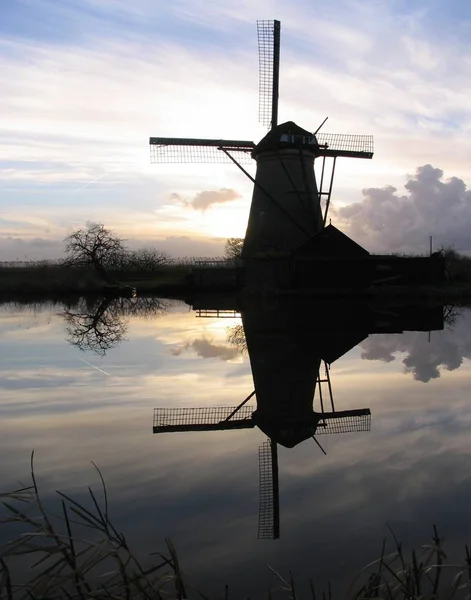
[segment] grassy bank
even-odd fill
[[[64,294],[90,292],[100,292],[104,286],[103,280],[97,276],[95,272],[90,269],[75,268],[50,262],[33,263],[22,266],[0,266],[0,294],[5,294],[22,292],[26,294],[56,293],[60,292]]]
[[[72,266],[64,262],[45,261],[18,264],[12,263],[0,263],[0,297],[18,296],[31,297],[55,297],[71,295],[100,294],[130,295],[134,289],[138,294],[173,297],[181,297],[194,291],[191,282],[191,268],[194,261],[190,260],[180,263],[170,260],[161,265],[149,262],[149,269],[131,268],[125,270],[117,268],[108,269],[105,278],[92,268]],[[445,281],[441,284],[433,286],[399,286],[387,285],[351,289],[318,287],[286,290],[264,289],[251,290],[246,287],[241,293],[296,295],[319,297],[334,296],[338,298],[355,296],[367,299],[395,299],[421,303],[431,301],[445,304],[450,303],[467,305],[471,304],[471,259],[449,249],[442,252],[445,262]],[[222,287],[216,286],[212,289],[198,290],[209,293],[222,291]]]
[[[118,292],[121,288],[124,294],[126,289],[136,288],[143,292],[152,290],[165,289],[183,289],[187,284],[186,280],[189,270],[186,265],[171,265],[163,267],[159,271],[143,272],[109,271],[109,282],[99,276],[96,271],[90,268],[81,268],[53,262],[46,261],[38,263],[27,263],[21,266],[9,265],[0,266],[0,295],[4,297],[9,295],[44,296],[79,294],[88,294],[110,292]]]

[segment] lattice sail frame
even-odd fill
[[[354,134],[336,134],[320,132],[315,135],[319,146],[325,146],[325,149],[320,152],[320,156],[346,156],[356,158],[365,158],[372,159],[374,151],[374,143],[372,135]]]
[[[229,416],[235,411],[237,407],[218,406],[204,407],[154,408],[153,428],[154,433],[171,432],[219,430],[228,429],[249,428],[254,427],[252,419],[252,415],[255,409],[252,405],[244,405],[228,420]]]
[[[241,164],[253,164],[252,153],[255,147],[254,142],[236,140],[150,137],[150,144],[151,163],[210,164],[232,164],[231,160],[224,151],[229,152]],[[326,157],[333,157],[372,158],[374,149],[372,135],[342,134],[321,133],[315,136],[293,136],[293,144],[301,149],[312,150],[315,141],[320,146],[316,152],[317,156]]]
[[[259,448],[259,508],[258,531],[258,539],[275,539],[279,538],[279,494],[278,471],[276,444],[268,438]]]
[[[249,405],[244,405],[228,420],[227,420],[237,407],[216,406],[204,407],[154,408],[153,429],[155,433],[185,431],[199,431],[233,429],[255,427],[251,417],[256,407]],[[348,411],[340,411],[320,413],[321,417],[314,435],[334,434],[369,431],[371,427],[371,414],[370,409],[356,409]]]
[[[371,413],[370,409],[358,409],[350,411],[339,411],[339,413],[324,413],[316,429],[315,435],[336,434],[371,431]]]
[[[160,164],[164,163],[197,164],[232,164],[231,160],[226,154],[223,149],[229,152],[239,163],[246,164],[252,164],[253,160],[251,154],[255,146],[253,142],[249,141],[205,139],[179,138],[151,137],[149,142],[150,148],[151,162]]]
[[[257,26],[259,57],[259,122],[266,127],[270,128],[277,125],[278,101],[280,41],[280,22],[275,20],[257,20]]]

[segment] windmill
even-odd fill
[[[328,134],[320,131],[325,121],[313,132],[300,127],[292,121],[278,125],[279,70],[280,66],[280,21],[257,21],[259,53],[259,119],[270,130],[258,144],[245,140],[150,137],[151,161],[158,163],[234,163],[254,184],[252,199],[242,257],[249,260],[271,251],[289,254],[309,239],[323,230],[326,223],[332,192],[337,157],[365,158],[370,159],[373,155],[373,138],[368,135]],[[254,179],[241,164],[256,160],[257,167]],[[316,180],[314,165],[315,159],[321,159],[320,180]]]
[[[343,411],[336,411],[334,405],[328,365],[324,362],[325,376],[321,377],[320,370],[317,376],[317,387],[319,391],[320,413],[311,408],[310,415],[299,415],[294,411],[287,411],[285,406],[283,415],[278,415],[278,422],[274,422],[272,414],[265,416],[258,405],[256,408],[247,404],[255,395],[255,390],[236,407],[172,408],[154,408],[153,433],[165,433],[207,431],[221,431],[253,428],[257,426],[269,435],[259,448],[259,506],[258,539],[278,539],[280,534],[280,518],[278,460],[278,444],[291,448],[306,439],[312,438],[325,454],[324,450],[316,438],[320,435],[329,434],[369,431],[371,420],[371,409],[358,409]],[[331,411],[326,411],[324,405],[325,392],[322,391],[322,384],[327,384],[327,394],[330,399]],[[298,406],[294,403],[289,405],[296,410]]]

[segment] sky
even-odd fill
[[[157,165],[150,162],[148,142],[149,136],[206,137],[259,141],[266,131],[258,122],[258,61],[256,19],[281,20],[280,122],[292,120],[312,132],[328,116],[325,132],[374,134],[376,151],[373,160],[339,160],[332,202],[332,222],[370,250],[427,252],[430,234],[435,245],[454,244],[458,250],[471,250],[470,134],[471,126],[471,5],[464,0],[388,0],[337,0],[328,3],[317,0],[242,0],[235,5],[227,0],[175,0],[171,2],[141,0],[1,0],[0,13],[0,260],[60,257],[63,237],[88,222],[102,222],[127,240],[132,248],[150,244],[178,256],[221,256],[225,238],[244,236],[252,192],[250,181],[232,165]]]

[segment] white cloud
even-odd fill
[[[434,235],[436,245],[453,245],[459,250],[471,250],[471,241],[469,233],[471,226],[471,191],[462,179],[455,177],[443,180],[443,170],[427,165],[417,168],[415,174],[409,177],[404,186],[407,193],[401,195],[395,187],[369,188],[363,190],[363,200],[338,209],[336,213],[346,230],[357,242],[374,251],[427,252],[429,235]]]
[[[0,103],[0,130],[10,138],[9,145],[17,139],[18,153],[22,160],[51,160],[51,155],[65,162],[77,160],[89,163],[139,162],[145,165],[149,162],[147,141],[150,135],[188,136],[191,121],[200,125],[191,127],[191,135],[214,137],[238,135],[246,122],[246,105],[255,104],[255,98],[250,99],[250,88],[242,82],[247,81],[247,65],[242,54],[229,72],[226,58],[213,56],[209,64],[201,54],[165,41],[152,46],[134,41],[121,42],[105,38],[87,46],[58,47],[48,43],[2,42],[0,64],[5,83]],[[237,91],[237,97],[229,92],[231,81]]]
[[[209,257],[219,257],[223,255],[225,238],[204,238],[200,239],[182,235],[161,237],[157,235],[152,238],[144,239],[135,237],[127,241],[127,245],[132,249],[144,247],[155,247],[176,258]],[[19,236],[0,236],[0,251],[1,261],[58,259],[64,256],[64,245],[62,239],[29,236],[24,238]]]

